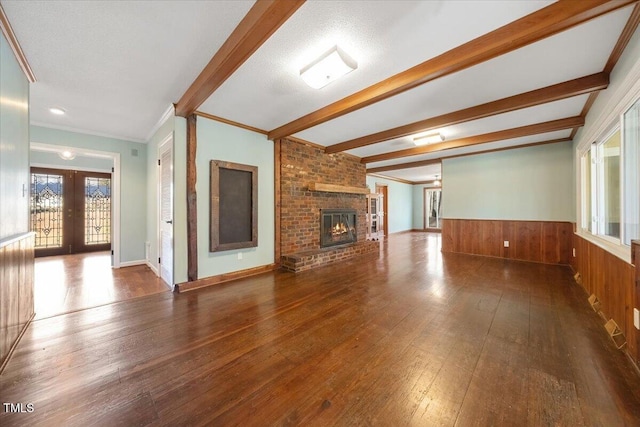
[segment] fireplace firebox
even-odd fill
[[[320,226],[320,247],[327,247],[357,242],[356,224],[357,214],[355,210],[347,209],[321,209],[320,216],[321,221]]]

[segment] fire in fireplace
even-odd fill
[[[347,209],[321,209],[321,217],[320,232],[321,230],[320,246],[325,247],[355,242],[357,241],[356,228],[356,221],[357,215],[355,210]]]

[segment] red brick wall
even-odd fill
[[[325,154],[322,149],[287,140],[281,141],[281,254],[286,255],[307,250],[320,248],[320,209],[333,209],[342,208],[357,210],[357,241],[365,241],[366,196],[357,194],[335,193],[308,191],[309,184],[313,182],[366,188],[366,167],[354,157],[340,153],[336,154]]]

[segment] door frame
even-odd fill
[[[389,235],[388,230],[388,185],[383,183],[376,182],[375,185],[376,193],[383,195],[382,210],[383,214],[383,232],[385,238]]]
[[[162,182],[161,178],[160,167],[158,167],[156,177],[157,190],[156,219],[156,252],[157,256],[151,264],[156,275],[162,279],[161,266],[157,259],[162,257],[161,238],[161,228],[162,214],[161,210],[162,204]],[[157,152],[157,161],[160,161],[162,153],[167,150],[171,150],[172,156],[172,163],[175,155],[173,133],[169,133],[158,145]],[[171,271],[172,278],[171,283],[167,283],[168,287],[173,290],[175,278],[175,262],[172,262]],[[175,247],[172,241],[172,260],[175,260]],[[174,174],[172,169],[172,175],[171,179],[173,185],[175,182]],[[174,213],[174,207],[172,203],[172,218]]]
[[[58,153],[67,150],[75,152],[79,155],[89,157],[107,158],[111,159],[113,163],[113,167],[112,171],[89,170],[92,172],[102,172],[111,173],[112,197],[111,204],[112,214],[111,221],[111,245],[113,253],[112,257],[112,268],[121,268],[120,253],[121,249],[120,240],[120,209],[121,157],[120,153],[89,149],[71,146],[31,142],[30,147],[31,150]],[[51,165],[31,164],[30,162],[30,167],[49,167],[60,168],[60,165]],[[77,170],[87,170],[82,168],[74,168]]]
[[[434,232],[442,232],[442,217],[440,217],[440,228],[436,228],[428,227],[428,220],[426,202],[428,201],[426,196],[428,191],[433,191],[440,190],[442,198],[442,187],[423,187],[423,229],[427,231]]]

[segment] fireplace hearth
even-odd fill
[[[357,216],[356,210],[348,209],[321,209],[320,220],[321,218],[320,229],[320,247],[327,247],[357,242],[356,222]]]

